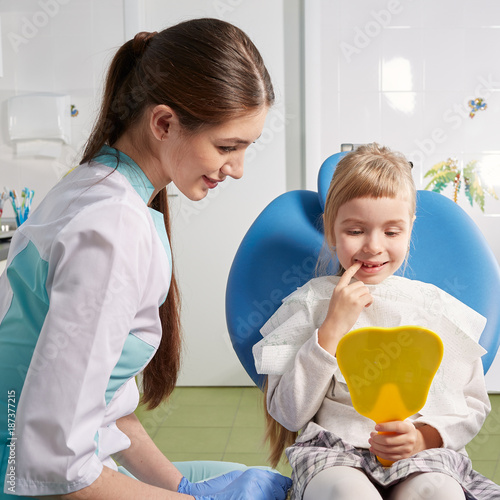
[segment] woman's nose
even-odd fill
[[[239,179],[243,176],[244,168],[244,155],[239,155],[234,157],[222,166],[221,170],[224,175],[229,176],[235,179]]]

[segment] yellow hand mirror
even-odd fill
[[[443,345],[439,335],[429,330],[415,326],[403,326],[394,328],[367,327],[351,331],[340,340],[336,354],[339,367],[347,383],[354,407],[358,413],[371,419],[377,423],[393,421],[401,421],[415,414],[424,406],[432,380],[441,362],[443,351]],[[379,458],[383,466],[390,466],[392,462]]]

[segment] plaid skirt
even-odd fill
[[[425,450],[407,459],[399,460],[390,467],[383,467],[369,450],[356,448],[345,442],[334,434],[323,429],[313,438],[304,442],[298,442],[286,450],[287,457],[292,467],[293,490],[290,497],[293,500],[302,500],[305,489],[311,479],[318,473],[327,468],[337,466],[348,466],[362,470],[372,482],[376,486],[382,491],[398,483],[414,473],[437,472],[447,474],[453,478],[462,486],[467,500],[500,500],[500,486],[472,469],[471,461],[465,456],[452,450],[442,448]]]

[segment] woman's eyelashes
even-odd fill
[[[221,145],[217,146],[219,150],[223,153],[230,153],[236,151],[241,148],[246,149],[253,144],[255,144],[256,140],[251,143],[244,141],[242,141],[235,145]]]
[[[219,150],[225,153],[229,153],[237,150],[236,146],[219,146]]]

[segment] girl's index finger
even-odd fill
[[[343,288],[349,285],[349,284],[351,280],[360,268],[361,268],[362,264],[361,262],[356,262],[356,263],[349,267],[344,273],[338,283],[336,288]]]

